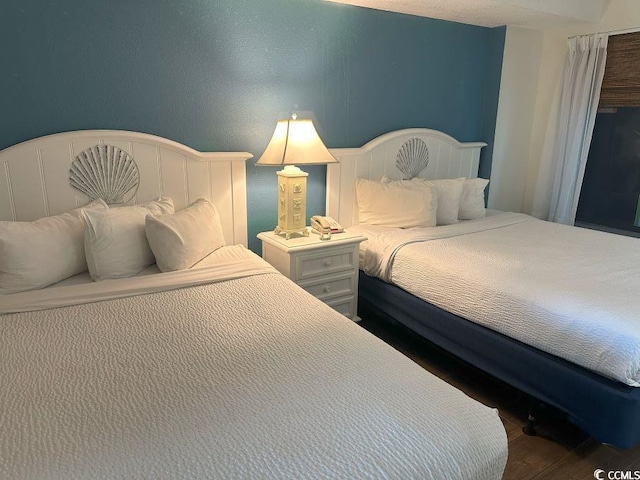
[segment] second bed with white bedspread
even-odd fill
[[[431,229],[386,229],[362,225],[351,229],[369,237],[364,246],[363,266],[367,273],[380,277],[445,310],[488,327],[525,343],[632,386],[640,386],[640,318],[635,297],[640,288],[640,278],[635,272],[640,260],[640,250],[637,239],[544,222],[522,214],[498,213],[484,219]]]

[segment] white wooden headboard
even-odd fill
[[[414,128],[390,132],[376,138],[359,148],[331,149],[331,153],[338,159],[339,163],[327,165],[327,183],[326,212],[345,227],[358,223],[357,215],[358,211],[355,195],[354,182],[357,177],[379,181],[384,175],[391,180],[403,179],[403,174],[396,166],[397,157],[404,145],[409,145],[417,139],[427,145],[429,158],[427,166],[418,176],[422,178],[431,179],[456,178],[461,177],[476,178],[478,173],[480,150],[487,144],[480,142],[461,143],[443,132],[421,128]]]
[[[129,204],[136,204],[163,196],[171,196],[177,210],[184,208],[196,199],[203,196],[209,198],[216,206],[220,215],[227,244],[247,244],[246,160],[253,156],[247,152],[199,152],[179,143],[157,136],[133,132],[113,130],[85,130],[49,135],[24,142],[0,151],[0,220],[29,221],[46,216],[54,215],[84,205],[89,201],[89,197],[70,186],[69,169],[74,158],[85,149],[99,145],[110,145],[122,149],[133,157],[138,168],[140,180],[139,187]]]

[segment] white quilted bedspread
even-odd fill
[[[540,349],[632,386],[640,386],[640,305],[636,299],[640,288],[640,240],[541,221],[521,214],[499,214],[477,222],[438,228],[448,229],[442,239],[432,233],[428,241],[412,243],[410,232],[402,232],[392,241],[394,234],[386,231],[384,241],[377,245],[371,232],[366,232],[370,240],[366,255],[370,265],[380,265],[379,272],[390,272],[390,281],[420,298],[450,312],[476,322]],[[415,231],[414,239],[424,239],[426,233]],[[462,233],[456,237],[451,232],[458,227]],[[486,230],[477,226],[484,223],[488,226]]]
[[[505,431],[496,412],[465,396],[277,274],[267,273],[197,286],[40,311],[0,315],[0,478],[15,479],[143,478],[216,479],[301,478],[500,479],[507,456]]]

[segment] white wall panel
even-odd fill
[[[44,191],[43,193],[41,172],[38,160],[37,150],[30,149],[14,161],[9,162],[9,172],[11,179],[13,200],[16,216],[19,219],[30,221],[47,215],[45,206]]]
[[[160,149],[158,146],[141,143],[137,143],[132,146],[132,150],[131,154],[136,162],[140,176],[140,183],[136,195],[133,200],[133,203],[142,203],[162,196],[162,179],[160,165]],[[142,158],[148,159],[148,161],[137,161]]]

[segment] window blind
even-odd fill
[[[608,40],[606,64],[599,105],[605,107],[640,107],[640,32],[629,33],[610,36]]]

